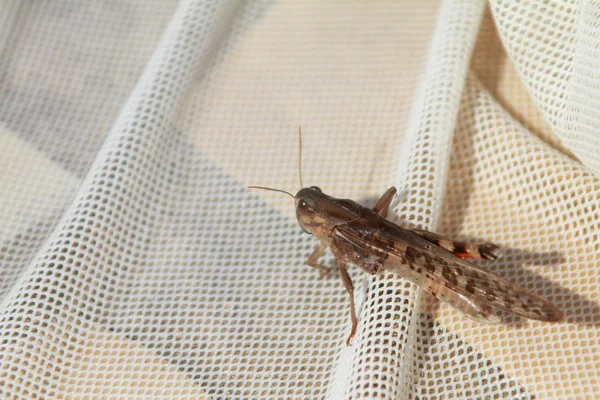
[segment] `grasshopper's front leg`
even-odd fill
[[[324,251],[327,249],[327,245],[325,242],[321,242],[320,246],[316,248],[313,252],[309,257],[307,261],[308,265],[321,271],[321,277],[326,278],[330,277],[332,272],[331,269],[324,265],[318,263],[319,258],[323,255]]]

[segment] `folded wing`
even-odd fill
[[[462,311],[472,318],[482,322],[495,323],[500,321],[493,309],[500,309],[524,317],[536,320],[554,322],[563,320],[563,313],[546,299],[506,280],[498,275],[474,265],[456,256],[444,248],[440,247],[409,230],[404,229],[380,217],[373,213],[351,222],[340,225],[334,229],[334,244],[342,245],[356,249],[357,254],[367,254],[380,260],[382,268],[400,275],[418,285],[437,298],[446,302]],[[362,266],[359,260],[358,265]]]

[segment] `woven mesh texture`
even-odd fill
[[[598,4],[579,3],[443,0],[393,2],[283,1],[96,1],[0,2],[0,398],[379,399],[590,399],[600,392],[600,308],[597,288],[600,283],[600,171],[598,51]],[[496,242],[504,248],[503,259],[478,264],[554,302],[565,314],[565,322],[554,324],[510,318],[501,325],[485,325],[471,320],[397,275],[383,272],[373,276],[351,267],[360,322],[352,347],[345,344],[350,327],[348,296],[336,272],[326,280],[305,262],[319,241],[299,229],[292,200],[284,194],[248,189],[247,185],[264,185],[296,193],[299,187],[297,126],[303,129],[302,179],[305,186],[318,185],[326,193],[372,206],[389,185],[400,189],[388,217],[399,224],[427,229],[458,239]],[[334,266],[333,255],[327,252],[321,262]]]

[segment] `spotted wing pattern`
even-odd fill
[[[352,254],[351,261],[372,273],[381,268],[394,272],[415,283],[437,298],[446,302],[464,312],[473,319],[494,323],[501,321],[493,311],[498,309],[531,319],[553,322],[563,320],[563,314],[549,301],[518,286],[491,272],[474,265],[456,256],[448,250],[433,243],[414,232],[402,228],[372,212],[364,212],[361,218],[338,226],[333,231],[333,245],[339,247]]]

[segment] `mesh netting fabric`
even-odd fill
[[[598,97],[598,4],[576,3],[485,1],[343,2],[134,1],[115,2],[6,2],[0,4],[0,329],[0,398],[386,399],[593,398],[600,390],[600,311],[597,286],[600,282],[600,157]],[[393,273],[366,274],[351,267],[360,322],[352,347],[345,345],[350,326],[348,298],[337,273],[325,280],[305,260],[319,242],[299,229],[293,203],[286,195],[246,189],[253,183],[295,192],[299,188],[297,126],[304,131],[302,169],[304,185],[319,185],[326,193],[371,206],[389,185],[400,188],[388,218],[406,226],[417,226],[459,239],[496,242],[504,248],[503,259],[481,265],[555,303],[566,315],[558,325],[514,318],[501,325],[485,325],[471,320]],[[331,253],[322,262],[334,266]]]

